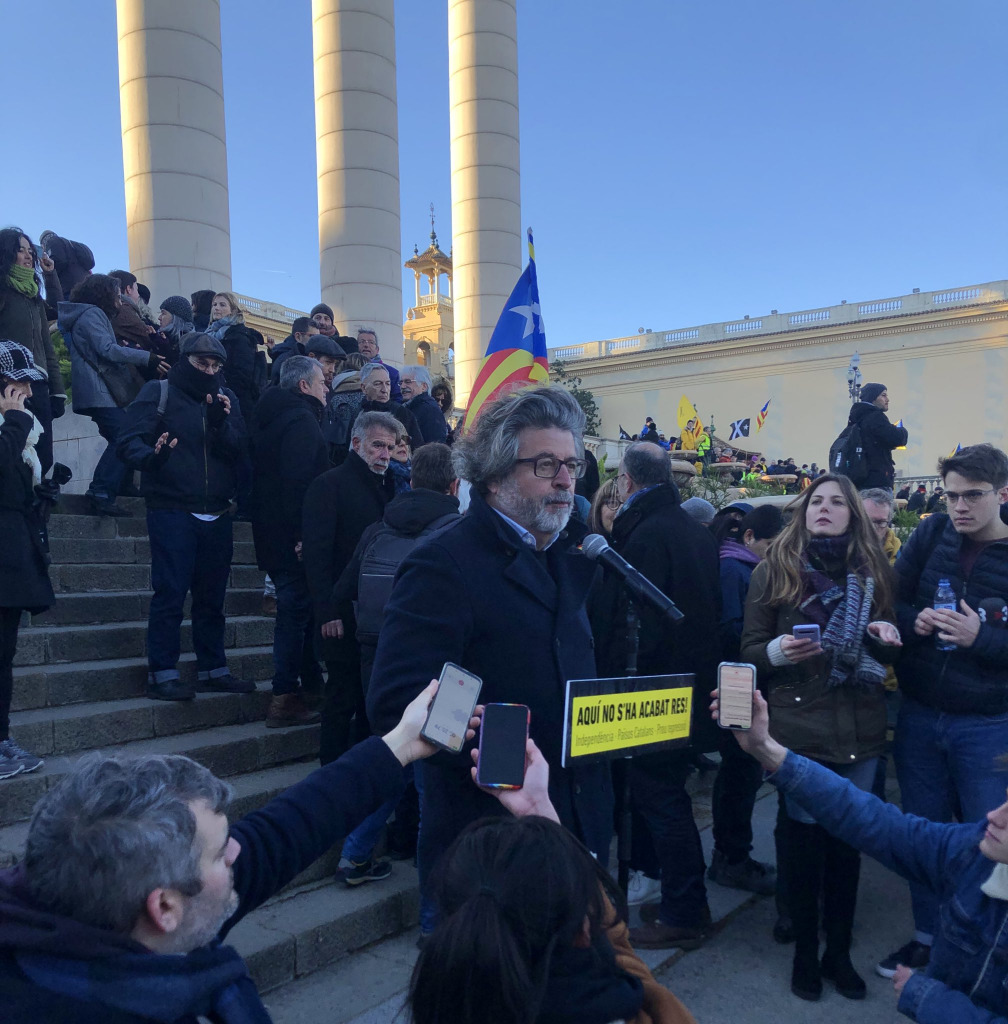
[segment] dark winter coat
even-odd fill
[[[391,474],[378,475],[372,472],[356,452],[350,451],[342,465],[326,472],[313,481],[305,496],[302,522],[303,560],[308,584],[315,610],[315,628],[335,619],[344,619],[345,637],[351,636],[352,608],[348,602],[337,606],[333,600],[334,587],[351,558],[365,529],[382,518],[386,506],[394,495]],[[325,660],[333,656],[338,641],[323,639],[322,653]]]
[[[868,474],[858,485],[861,489],[880,487],[893,490],[895,467],[891,454],[892,450],[907,443],[908,435],[906,428],[891,424],[885,413],[875,405],[865,402],[858,402],[853,405],[850,412],[848,424],[859,424]]]
[[[50,256],[54,263],[64,297],[68,298],[74,287],[91,273],[95,265],[95,261],[92,251],[83,243],[53,235],[46,238],[46,242]]]
[[[251,420],[256,404],[257,396],[253,382],[254,362],[257,350],[258,333],[242,324],[233,324],[227,331],[221,340],[227,354],[227,358],[223,372],[227,386],[237,395],[243,416],[247,422]]]
[[[286,337],[281,343],[274,345],[271,354],[270,384],[275,386],[279,385],[280,370],[286,359],[293,355],[305,355],[305,346],[297,341],[292,333]]]
[[[142,471],[141,490],[148,508],[179,510],[205,514],[224,513],[237,490],[237,463],[246,440],[246,428],[236,396],[228,388],[219,388],[231,403],[231,412],[220,419],[219,412],[212,412],[204,396],[174,383],[180,368],[176,368],[169,379],[166,405],[163,417],[157,414],[163,386],[160,381],[147,382],[126,411],[126,417],[118,437],[117,455],[129,469]],[[179,442],[164,461],[154,455],[154,444],[164,431]]]
[[[412,413],[418,425],[420,437],[414,440],[412,446],[414,450],[422,444],[434,442],[445,442],[448,428],[440,406],[428,393],[420,393],[405,403],[403,407]]]
[[[364,398],[353,422],[363,413],[371,411],[384,412],[390,414],[400,421],[405,431],[411,437],[411,445],[415,443],[415,439],[422,437],[420,428],[415,417],[408,407],[392,401],[381,403]]]
[[[728,661],[738,661],[740,657],[740,646],[743,629],[746,598],[755,566],[736,558],[719,558],[719,566],[722,606],[720,623],[721,651],[722,659]]]
[[[187,986],[199,983],[199,964],[218,963],[231,952],[230,965],[237,956],[228,946],[218,951],[213,943],[185,956],[152,954],[131,938],[83,925],[33,905],[20,871],[0,875],[0,989],[3,993],[3,1020],[8,1024],[148,1024],[157,1018],[123,1006],[142,1004],[154,992],[159,1012],[165,1009],[169,993],[184,1006]],[[234,886],[239,898],[238,909],[223,926],[219,935],[222,940],[238,922],[269,899],[386,801],[398,798],[403,770],[389,748],[380,738],[370,738],[231,825],[230,832],[242,848],[234,864]],[[114,962],[123,973],[119,984],[106,983],[105,1002],[79,994],[93,981],[104,977],[104,961]],[[38,953],[52,985],[30,979],[17,958]],[[185,1008],[170,1024],[192,1024],[208,1019],[213,997],[200,1009]],[[268,1019],[250,980],[245,980],[242,993],[263,1020]],[[132,987],[130,971],[121,964],[131,956],[146,973],[137,979],[139,992]],[[210,987],[211,997],[220,990]],[[242,1009],[231,1004],[232,1013]]]
[[[250,443],[253,477],[251,507],[253,534],[259,567],[269,573],[300,571],[302,563],[297,560],[294,549],[301,536],[302,509],[305,494],[311,482],[330,467],[319,423],[322,406],[315,398],[287,388],[268,388],[259,401],[253,414]]]
[[[681,508],[677,486],[665,483],[637,496],[615,518],[610,542],[613,548],[670,598],[686,616],[681,625],[671,625],[647,608],[639,610],[641,623],[638,669],[640,675],[691,673],[695,675],[691,743],[698,749],[716,749],[717,733],[710,727],[709,694],[715,685],[720,654],[719,625],[721,608],[717,543],[709,531],[692,520]],[[617,577],[607,573],[591,608],[601,676],[625,676],[627,592]]]
[[[92,408],[113,408],[117,406],[103,378],[91,364],[101,368],[103,364],[105,371],[128,377],[130,364],[139,371],[149,368],[151,354],[144,350],[122,346],[117,342],[108,316],[98,306],[88,303],[60,302],[59,307],[59,326],[70,354],[74,409],[80,413]]]
[[[120,307],[111,321],[115,337],[121,344],[150,351],[152,335],[137,308],[127,297],[123,297]]]
[[[4,539],[0,545],[0,607],[27,609],[35,614],[51,606],[55,600],[47,572],[48,554],[41,533],[41,522],[33,509],[34,495],[32,471],[21,457],[33,425],[31,413],[11,410],[0,421],[0,535]]]
[[[767,645],[778,636],[792,633],[795,624],[806,624],[814,621],[797,606],[772,606],[767,599],[768,565],[764,560],[753,572],[746,604],[740,660],[756,665],[758,685],[767,698],[770,710],[770,731],[774,738],[792,750],[822,762],[849,765],[881,754],[885,748],[886,720],[885,690],[881,684],[870,689],[846,685],[828,687],[829,667],[826,654],[822,654],[795,664],[779,667],[772,665],[767,652]],[[868,640],[869,653],[878,658],[884,654],[884,649]],[[845,578],[841,570],[831,576],[839,583]]]
[[[51,395],[66,397],[65,387],[51,339],[45,301],[39,296],[32,298],[5,285],[0,284],[0,338],[15,341],[27,348],[32,354],[36,367],[47,376]],[[54,273],[45,276],[48,297],[55,305],[59,295],[59,283]]]
[[[573,521],[545,552],[534,552],[479,494],[473,492],[467,515],[418,546],[401,565],[386,612],[367,698],[368,719],[376,733],[387,730],[428,681],[439,676],[446,660],[460,665],[482,678],[481,702],[527,703],[531,710],[530,734],[550,764],[550,795],[561,821],[605,860],[612,830],[612,788],[608,762],[564,768],[560,765],[566,680],[596,677],[596,665],[586,603],[596,568],[577,548],[585,529]],[[440,754],[424,765],[424,828],[432,848],[444,851],[466,824],[483,816],[500,814],[499,803],[473,786],[468,769],[472,764],[468,747],[458,755]]]
[[[1008,712],[1008,624],[999,612],[1008,602],[1008,539],[983,547],[968,578],[963,580],[959,556],[962,540],[947,515],[936,515],[921,523],[903,546],[894,566],[897,576],[897,620],[904,646],[896,671],[902,692],[937,711],[961,714],[1002,715]],[[978,612],[982,602],[985,609],[977,638],[971,647],[945,651],[938,650],[933,636],[919,637],[912,626],[921,609],[932,606],[939,579],[947,578],[956,594]]]
[[[926,493],[915,491],[910,497],[907,502],[906,511],[923,513],[927,499]]]

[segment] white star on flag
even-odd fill
[[[509,308],[509,312],[516,313],[520,316],[524,317],[526,321],[522,337],[525,338],[531,335],[535,332],[534,318],[539,318],[540,324],[540,330],[543,331],[539,302],[534,302],[530,305],[521,305]]]

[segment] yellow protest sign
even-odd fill
[[[693,699],[692,676],[631,677],[603,680],[582,680],[569,682],[564,734],[563,763],[566,767],[573,759],[622,757],[685,744],[689,741]]]

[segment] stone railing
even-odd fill
[[[452,298],[444,295],[437,296],[433,294],[421,295],[415,308],[428,307],[435,307],[439,305],[444,306],[448,308],[452,307]]]
[[[754,336],[838,326],[896,316],[904,316],[961,307],[978,306],[1008,300],[1008,281],[1002,280],[979,285],[925,292],[916,291],[910,295],[855,303],[842,302],[834,306],[782,314],[775,311],[768,315],[659,332],[647,331],[626,337],[560,346],[549,350],[550,360],[578,360],[628,354],[639,351],[695,346],[731,340],[751,340]]]
[[[307,312],[293,309],[280,304],[262,300],[236,293],[235,297],[244,310],[256,316],[273,321],[290,323],[299,317],[308,316]]]

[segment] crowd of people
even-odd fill
[[[234,509],[249,520],[276,614],[268,729],[320,723],[320,768],[258,811],[229,823],[230,787],[185,757],[85,757],[48,790],[33,813],[23,863],[0,878],[0,964],[5,1008],[18,1020],[142,1020],[151,997],[169,1006],[159,1020],[268,1020],[239,955],[221,941],[234,924],[341,839],[340,880],[353,887],[389,877],[387,852],[417,862],[422,943],[407,1001],[415,1022],[623,1021],[689,1024],[690,1012],[652,978],[633,948],[697,948],[712,936],[708,883],[776,897],[775,941],[795,944],[789,991],[803,1000],[819,1000],[825,980],[847,999],[864,999],[867,986],[851,957],[862,850],[910,880],[914,935],[875,968],[894,983],[900,1010],[916,1020],[994,1021],[1008,1016],[1008,810],[999,760],[1008,750],[1008,456],[983,443],[939,461],[944,501],[901,546],[893,531],[893,449],[907,440],[887,419],[887,388],[866,384],[845,428],[867,453],[851,476],[812,466],[788,508],[743,499],[698,517],[675,485],[669,453],[649,437],[624,446],[616,476],[603,480],[584,445],[585,413],[563,386],[529,387],[489,404],[459,437],[448,426],[452,391],[422,366],[389,367],[370,327],[342,336],[323,302],[267,355],[231,292],[165,297],[156,321],[133,274],[95,274],[87,247],[48,235],[41,256],[23,230],[0,232],[0,516],[8,542],[0,571],[0,778],[36,770],[43,762],[9,737],[12,665],[21,613],[50,607],[44,514],[58,498],[44,437],[66,405],[51,320],[69,352],[74,409],[92,417],[108,444],[89,488],[95,514],[116,516],[129,473],[139,471],[150,539],[153,595],[148,626],[149,698],[190,701],[198,690],[248,692],[255,685],[230,673],[223,640]],[[648,607],[639,609],[638,672],[694,678],[690,747],[638,756],[628,763],[562,761],[565,681],[624,676],[633,636],[625,587],[580,551],[593,531],[678,605],[689,628],[673,627]],[[531,709],[524,787],[511,791],[478,787],[473,766],[483,704],[525,704]],[[462,753],[438,752],[419,735],[446,661],[483,680]],[[754,725],[748,734],[718,729],[709,710],[721,661],[755,665]],[[697,754],[719,752],[712,801],[714,852],[706,863],[685,779]],[[779,792],[775,865],[753,859],[752,810],[766,771]],[[633,821],[628,893],[618,892],[609,873],[614,822],[625,808]],[[191,593],[196,686],[178,674],[182,608]],[[892,751],[905,814],[883,803],[888,730],[894,724]],[[641,924],[628,928],[627,906],[638,906]]]

